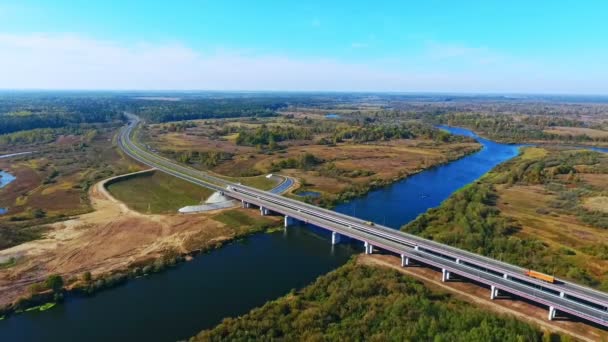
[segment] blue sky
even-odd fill
[[[207,89],[230,90],[321,90],[576,93],[608,94],[608,2],[601,1],[228,1],[107,1],[22,1],[0,3],[0,88],[99,89]]]

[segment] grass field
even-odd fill
[[[592,138],[603,138],[608,137],[608,131],[601,130],[588,128],[578,127],[554,127],[549,130],[545,130],[546,133],[550,133],[562,136],[568,136],[566,135],[576,136],[580,136],[584,135],[588,136]]]
[[[424,138],[408,139],[378,140],[361,143],[346,140],[335,145],[319,144],[318,140],[326,137],[326,133],[315,133],[311,139],[295,139],[281,142],[280,148],[272,150],[259,146],[237,145],[233,139],[227,139],[224,130],[219,137],[218,132],[225,128],[240,125],[254,129],[274,126],[279,124],[284,127],[297,127],[314,130],[328,123],[321,115],[318,119],[303,120],[284,117],[259,119],[255,121],[235,120],[229,122],[208,120],[195,122],[195,126],[179,132],[168,131],[165,124],[151,125],[140,139],[168,157],[176,160],[193,153],[224,153],[226,157],[215,163],[209,165],[198,162],[196,158],[188,165],[221,175],[226,179],[265,190],[273,188],[277,184],[264,176],[269,173],[279,173],[299,180],[304,189],[321,193],[320,201],[331,204],[344,194],[362,194],[372,185],[376,186],[393,182],[426,168],[459,158],[478,149],[480,144],[470,141],[443,143]],[[311,168],[281,168],[277,169],[276,165],[289,160],[297,160],[307,154],[317,157],[318,164]],[[351,123],[343,122],[337,126],[354,127]]]
[[[164,213],[174,213],[180,208],[184,206],[198,204],[212,194],[211,190],[204,188],[160,172],[153,172],[151,173],[141,174],[128,178],[119,180],[107,186],[108,189],[113,196],[126,204],[131,208],[139,212],[155,214]]]
[[[244,185],[254,187],[263,190],[270,190],[278,185],[275,180],[266,178],[266,175],[259,175],[261,176],[247,177],[233,177],[219,176],[222,178],[233,182],[240,183]]]

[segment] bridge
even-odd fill
[[[442,273],[442,281],[449,281],[455,275],[489,286],[491,300],[500,293],[514,295],[548,308],[548,319],[551,320],[564,313],[604,327],[608,327],[608,294],[555,277],[555,282],[551,283],[527,276],[526,269],[380,225],[371,223],[364,220],[239,184],[184,166],[155,154],[131,140],[133,132],[140,122],[138,117],[128,114],[129,122],[119,133],[118,146],[128,155],[139,162],[186,181],[221,192],[225,195],[241,202],[244,208],[254,206],[259,208],[261,215],[266,215],[273,212],[284,216],[285,227],[298,222],[314,225],[331,231],[333,244],[339,243],[341,237],[345,236],[363,243],[366,254],[372,254],[376,248],[400,255],[402,267],[408,267],[414,261],[440,269]]]

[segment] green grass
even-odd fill
[[[24,310],[24,312],[41,311],[46,311],[56,306],[56,303],[54,302],[50,302],[42,305],[31,307]]]
[[[244,227],[251,227],[251,231],[261,231],[270,229],[276,225],[276,221],[269,218],[261,216],[255,217],[250,216],[242,212],[237,209],[230,210],[224,211],[214,216],[213,219],[220,222],[225,224],[228,227],[237,230],[241,229]]]
[[[234,210],[227,210],[229,211],[224,211],[214,217],[215,220],[225,224],[227,226],[232,228],[236,228],[243,225],[254,225],[256,220],[242,212]]]
[[[240,183],[244,185],[256,188],[262,190],[268,190],[272,189],[278,185],[278,184],[275,180],[266,178],[266,174],[258,176],[250,177],[235,177],[219,176],[222,178],[236,183]]]
[[[52,308],[57,304],[53,302],[51,302],[40,306],[39,309],[40,311],[44,311],[48,310]]]
[[[211,195],[213,191],[193,184],[160,172],[152,172],[121,179],[106,186],[110,193],[117,199],[123,202],[133,209],[140,212],[153,214],[164,213],[174,213],[180,208],[187,205],[194,205],[199,203]]]
[[[0,263],[0,269],[3,269],[13,267],[16,263],[17,259],[13,257],[4,262]]]

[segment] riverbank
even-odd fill
[[[196,215],[146,215],[130,209],[123,203],[114,198],[106,189],[106,183],[116,181],[122,177],[133,177],[134,173],[101,181],[91,188],[89,195],[94,211],[69,220],[49,225],[49,231],[43,239],[32,241],[0,251],[0,258],[14,261],[11,265],[0,269],[0,302],[6,314],[49,299],[43,295],[31,296],[31,286],[42,282],[51,274],[59,274],[64,278],[67,292],[91,293],[101,289],[150,272],[157,272],[191,255],[217,248],[229,241],[255,233],[280,224],[280,219],[273,217],[261,217],[243,209],[231,209]],[[234,225],[235,218],[240,224]]]
[[[70,298],[67,303],[43,314],[21,315],[8,320],[9,327],[1,337],[21,336],[23,340],[36,340],[42,337],[38,332],[43,326],[45,339],[55,341],[70,339],[104,340],[120,338],[141,339],[159,341],[183,339],[193,335],[202,329],[210,328],[218,324],[222,318],[242,315],[250,310],[287,293],[290,289],[304,287],[320,276],[342,265],[352,255],[361,251],[360,245],[344,243],[333,247],[327,240],[328,232],[310,227],[292,227],[287,230],[270,234],[257,234],[239,243],[231,244],[169,271],[139,280],[87,299]],[[384,222],[377,216],[385,214],[386,224],[396,228],[430,208],[436,206],[454,191],[477,178],[499,163],[517,155],[517,147],[485,143],[482,151],[445,165],[421,172],[387,187],[375,190],[362,197],[336,207],[337,211]],[[103,320],[117,305],[121,307],[111,331],[96,328],[98,320]],[[66,330],[60,327],[66,321],[90,329]],[[163,320],[169,310],[178,318],[168,327]],[[150,322],[148,329],[142,329],[138,322]],[[247,283],[247,291],[242,290],[243,282]],[[92,336],[87,331],[96,332]],[[354,205],[356,212],[350,210]],[[23,331],[28,331],[24,338]]]

